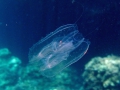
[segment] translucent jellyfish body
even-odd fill
[[[43,76],[50,77],[54,76],[60,72],[64,69],[80,59],[81,59],[82,55],[83,57],[87,51],[89,47],[90,42],[84,38],[80,32],[78,30],[77,25],[73,24],[66,24],[68,25],[64,25],[58,28],[53,32],[52,32],[44,38],[42,39],[31,47],[29,53],[29,59],[30,64],[34,66],[39,68],[39,70]]]

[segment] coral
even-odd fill
[[[54,77],[50,78],[43,77],[36,66],[29,64],[25,67],[21,66],[21,60],[18,58],[12,55],[12,53],[6,48],[2,49],[0,49],[0,82],[1,80],[0,86],[0,90],[119,90],[120,82],[120,57],[114,56],[115,55],[110,55],[106,57],[96,57],[91,60],[85,65],[85,69],[82,75],[83,79],[81,79],[81,75],[73,68],[67,68],[60,73]],[[82,82],[84,83],[81,83]]]
[[[12,56],[12,55],[8,49],[6,48],[2,48],[4,49],[0,49],[0,82],[1,80],[0,85],[0,90],[7,90],[7,86],[12,86],[16,84],[19,74],[19,72],[21,61],[20,59],[14,56]]]
[[[83,86],[81,89],[82,90],[119,90],[120,82],[120,57],[118,57],[113,55],[109,55],[106,57],[98,57],[92,58],[92,60],[88,62],[85,66],[85,69],[83,74],[82,75],[84,79]]]
[[[6,48],[2,48],[4,49],[0,49],[0,57],[5,56],[7,56],[12,53]]]

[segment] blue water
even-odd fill
[[[11,51],[14,56],[19,57],[22,61],[23,66],[28,64],[28,56],[29,48],[35,43],[39,40],[41,39],[60,26],[67,24],[74,24],[79,17],[81,18],[76,23],[78,26],[79,30],[91,43],[88,51],[84,57],[72,66],[79,70],[80,70],[84,67],[85,63],[89,61],[92,57],[99,56],[104,56],[108,55],[113,54],[120,56],[120,0],[6,0],[0,0],[0,49],[3,48],[7,48]]]

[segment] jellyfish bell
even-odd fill
[[[84,56],[88,49],[90,44],[90,42],[84,38],[80,32],[76,29],[77,25],[73,24],[69,24],[61,26],[41,40],[39,41],[30,48],[29,55],[29,60],[32,65],[34,65],[39,68],[40,73],[44,76],[48,77],[52,77],[59,73],[64,69],[72,64],[76,62],[82,58],[82,56]]]

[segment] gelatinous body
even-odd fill
[[[87,51],[89,47],[90,42],[86,40],[85,39],[78,30],[76,25],[74,24],[66,24],[68,25],[64,25],[58,28],[53,32],[52,32],[44,38],[35,44],[30,48],[29,55],[30,64],[36,66],[34,67],[38,67],[40,72],[41,72],[43,76],[50,77],[54,76],[58,73],[62,71],[62,70],[70,65],[75,62],[79,60]]]

